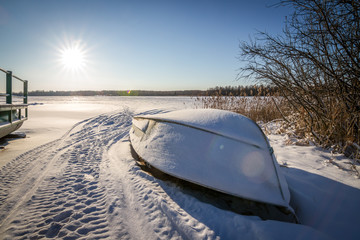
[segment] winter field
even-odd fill
[[[194,100],[186,97],[30,97],[29,120],[24,123],[19,132],[26,133],[27,138],[11,139],[1,142],[0,159],[0,239],[44,239],[48,238],[63,239],[359,239],[360,195],[360,180],[357,175],[360,168],[355,169],[350,159],[313,146],[303,146],[283,132],[275,122],[263,125],[282,170],[287,180],[291,195],[291,205],[299,218],[300,224],[294,224],[270,220],[265,221],[256,216],[246,216],[218,208],[209,203],[201,201],[184,189],[174,183],[158,179],[141,170],[131,155],[129,141],[129,133],[132,116],[145,113],[149,114],[196,107]]]

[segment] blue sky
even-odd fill
[[[247,40],[258,30],[279,34],[284,24],[285,16],[289,14],[289,9],[267,7],[278,1],[272,0],[231,1],[223,0],[182,0],[115,1],[101,0],[0,0],[0,68],[12,70],[14,74],[30,81],[30,90],[126,90],[130,89],[161,90],[205,89],[217,86],[251,84],[251,82],[239,81],[235,80],[241,63],[237,59],[240,41]],[[75,45],[82,51],[82,64],[80,68],[68,69],[61,60],[61,53]]]

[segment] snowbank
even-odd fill
[[[308,147],[291,145],[285,145],[286,136],[272,134],[269,138],[280,164],[286,163],[288,168],[281,168],[288,181],[291,194],[291,204],[297,213],[302,224],[293,224],[275,221],[263,221],[257,216],[245,216],[220,209],[187,194],[185,190],[170,182],[159,180],[142,171],[136,164],[130,153],[128,137],[132,115],[141,113],[150,114],[194,106],[191,99],[175,98],[142,98],[109,100],[101,98],[84,98],[73,104],[70,99],[51,101],[37,101],[44,104],[32,105],[30,109],[30,119],[21,130],[27,133],[28,138],[10,141],[0,153],[1,159],[20,141],[23,149],[28,149],[2,167],[0,171],[0,239],[11,239],[36,238],[42,237],[62,239],[90,238],[107,239],[242,239],[358,239],[357,220],[359,215],[360,189],[359,181],[352,172],[343,167],[348,160],[312,146]]]

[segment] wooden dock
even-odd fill
[[[28,119],[28,81],[20,78],[14,75],[13,75],[11,71],[7,71],[0,68],[0,72],[6,73],[6,93],[0,93],[0,97],[5,97],[5,103],[0,103],[0,138],[4,137],[14,131],[20,128],[24,121]],[[12,86],[13,80],[17,80],[23,82],[23,93],[21,97],[23,98],[22,103],[13,103],[13,90]]]

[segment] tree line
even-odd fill
[[[98,91],[90,90],[68,91],[47,91],[41,90],[31,91],[27,94],[30,96],[212,96],[216,95],[223,96],[260,96],[273,95],[278,91],[277,87],[272,86],[258,85],[254,85],[244,86],[241,85],[237,86],[218,86],[204,90],[183,90],[173,91],[139,90],[104,90]],[[23,94],[20,91],[19,95]]]
[[[90,90],[68,91],[51,91],[37,90],[35,91],[31,91],[27,94],[30,96],[194,96],[203,94],[204,91],[198,90],[189,90],[169,91],[162,91],[140,90],[106,90],[96,91]]]

